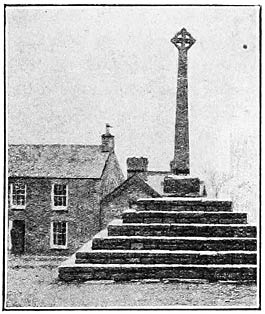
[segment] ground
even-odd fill
[[[117,283],[109,281],[102,282],[96,281],[80,283],[76,282],[66,283],[58,280],[58,273],[57,268],[63,259],[54,257],[37,257],[34,259],[28,256],[21,258],[9,258],[7,276],[7,285],[6,308],[17,307],[72,307],[101,308],[136,307],[140,308],[149,307],[177,307],[184,306],[190,308],[194,306],[201,307],[206,306],[211,308],[218,307],[224,307],[228,308],[237,307],[245,307],[257,308],[257,303],[256,299],[257,291],[257,286],[252,283],[247,284],[215,283],[159,282],[139,282]]]

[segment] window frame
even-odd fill
[[[11,209],[24,210],[26,208],[27,192],[27,184],[22,182],[17,182],[19,183],[23,184],[25,186],[24,199],[24,205],[18,205],[13,203],[14,187],[14,186],[16,183],[16,182],[12,182],[11,184],[10,182],[10,205]]]
[[[50,248],[53,249],[68,249],[68,221],[59,221],[55,220],[57,221],[51,221],[50,228]],[[54,223],[66,223],[66,241],[65,245],[62,245],[54,244],[53,231]]]
[[[51,206],[53,210],[57,211],[64,210],[64,211],[68,210],[68,184],[66,183],[52,183],[51,200]],[[54,186],[56,185],[65,185],[66,187],[66,196],[65,194],[66,200],[66,205],[64,206],[56,206],[54,203],[54,196],[55,198],[54,190]]]

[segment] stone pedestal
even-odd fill
[[[177,196],[181,197],[188,196],[201,196],[200,193],[200,182],[199,178],[187,176],[180,176],[173,175],[165,177],[164,182],[164,193],[168,196]]]

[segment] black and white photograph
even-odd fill
[[[261,310],[261,55],[261,5],[251,5],[79,4],[9,4],[3,4],[4,54],[4,141],[3,277],[3,310],[111,310],[115,309],[126,310],[206,310]]]

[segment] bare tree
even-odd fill
[[[249,160],[249,154],[253,149],[251,146],[251,139],[241,139],[243,140],[232,141],[230,148],[230,171],[225,172],[225,171],[216,170],[213,168],[208,167],[204,169],[204,177],[207,184],[208,189],[212,192],[211,194],[216,198],[220,197],[220,192],[224,191],[227,188],[229,188],[229,196],[234,200],[238,199],[242,193],[251,192],[254,188],[253,183],[250,179],[249,175],[247,175],[252,166],[252,160]]]
[[[219,172],[212,169],[205,169],[204,174],[205,179],[206,183],[211,190],[215,198],[218,198],[221,191],[226,185],[233,177],[233,175],[229,173],[223,172]]]

